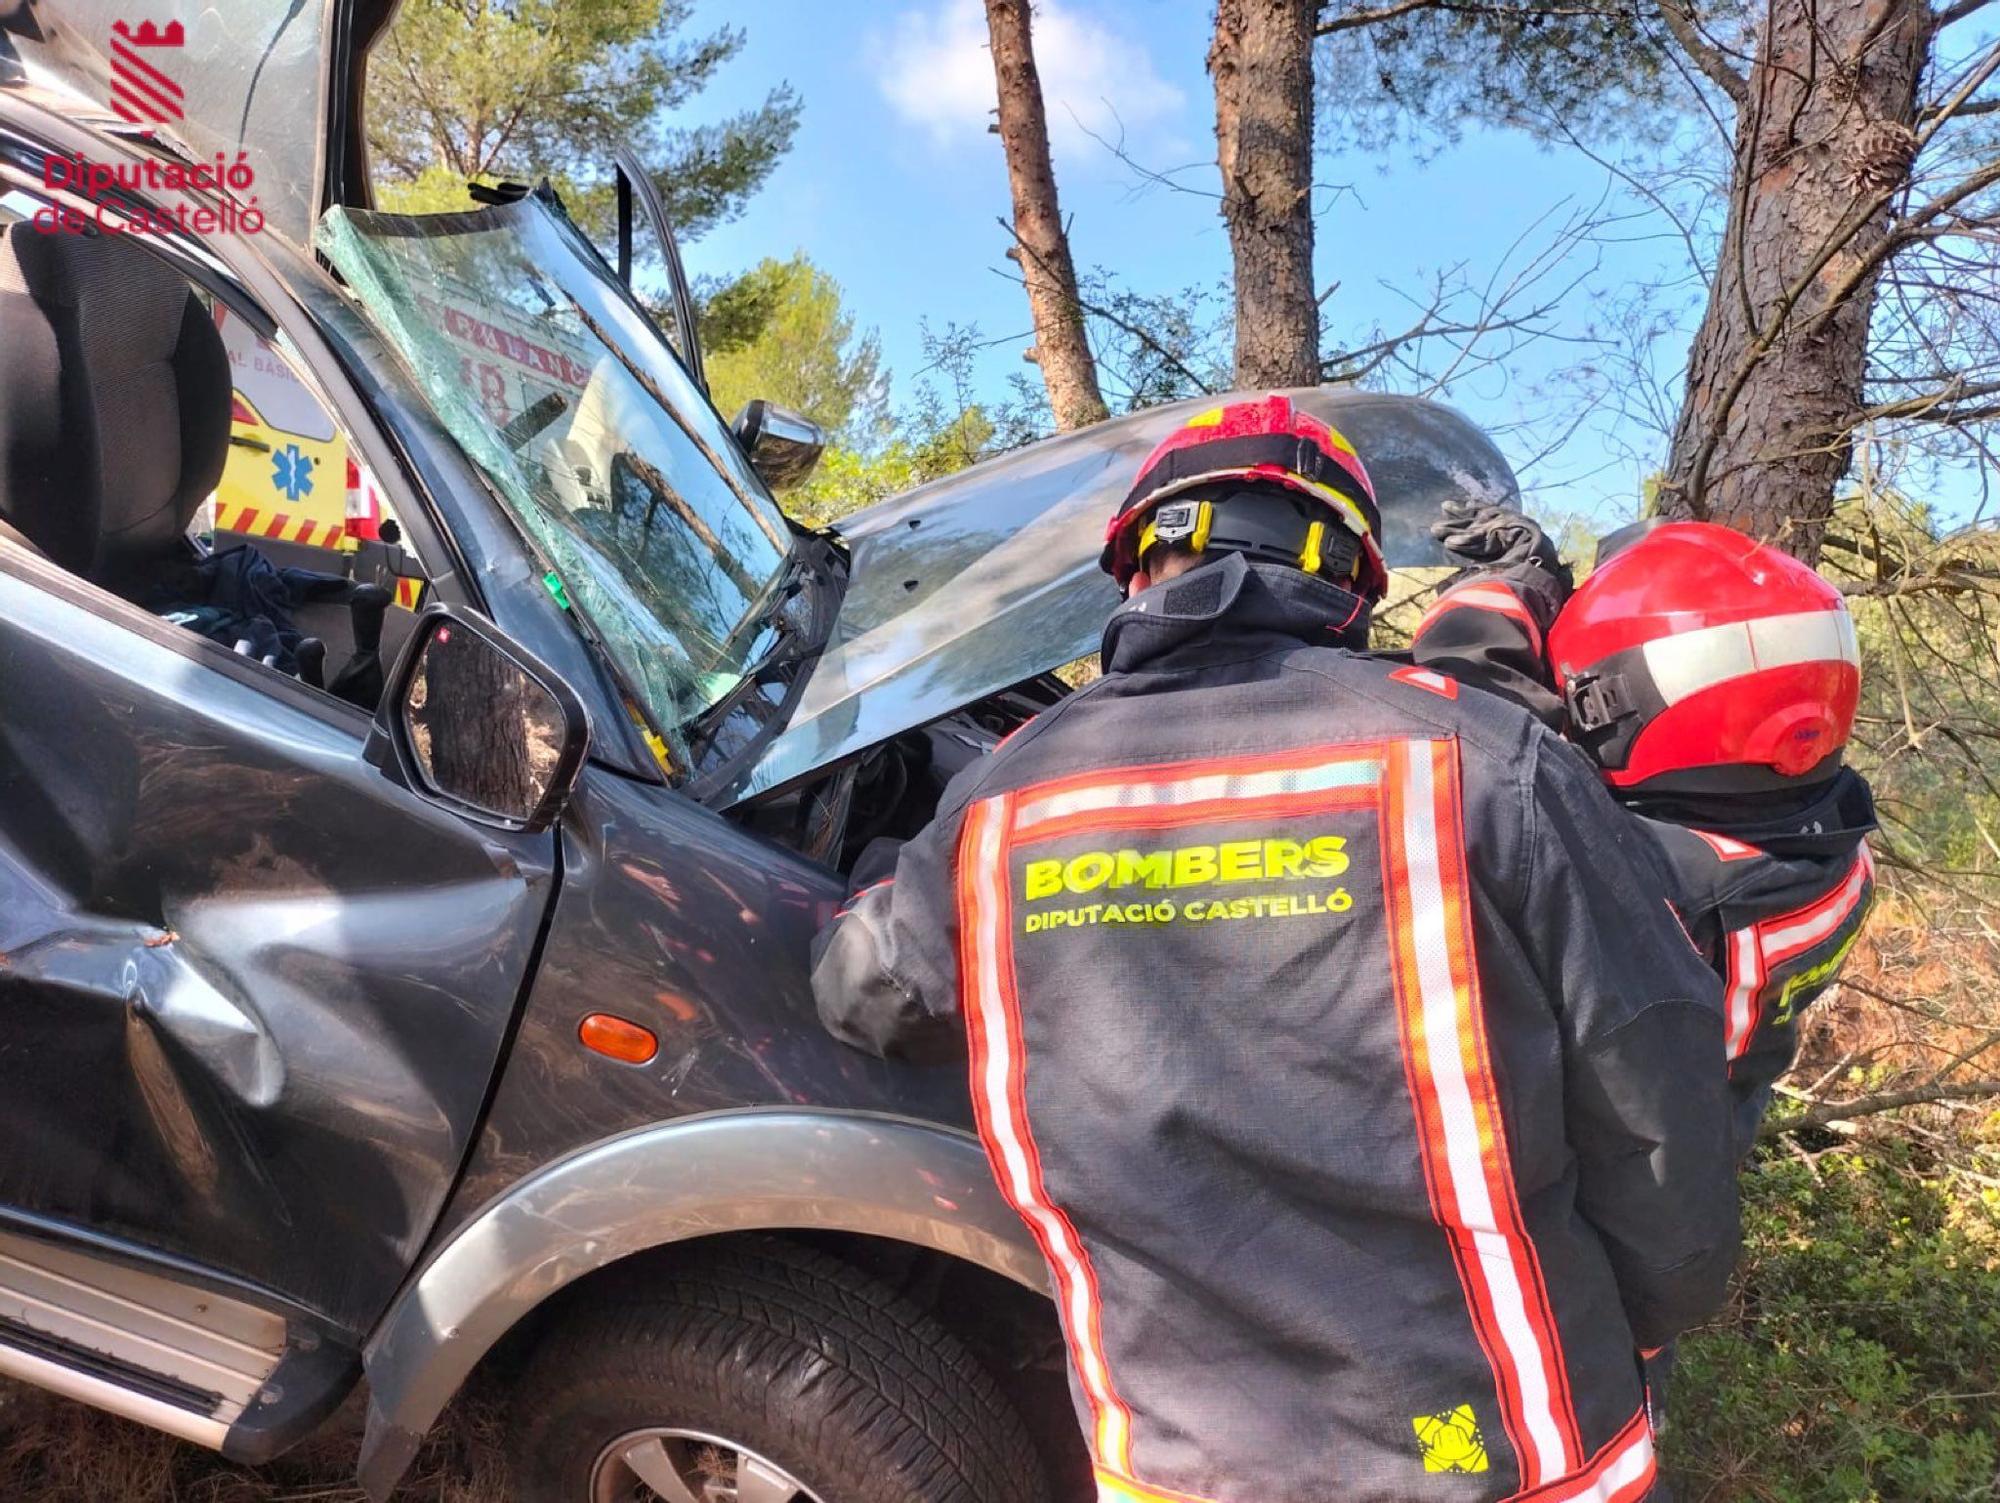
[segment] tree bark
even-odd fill
[[[510,818],[526,818],[539,802],[558,750],[559,734],[550,726],[551,697],[488,644],[469,631],[449,626],[439,629],[427,646],[406,707],[419,756],[437,790],[453,798]]]
[[[1851,457],[1852,431],[1862,409],[1865,360],[1877,278],[1853,276],[1891,231],[1890,196],[1908,178],[1920,79],[1930,40],[1929,11],[1919,0],[1770,0],[1753,67],[1736,117],[1731,205],[1705,314],[1690,353],[1686,390],[1661,494],[1664,512],[1730,524],[1813,561]]]
[[[1061,216],[1048,139],[1045,105],[1033,54],[1029,0],[985,0],[998,97],[998,123],[1009,174],[1017,246],[1009,254],[1021,267],[1037,341],[1029,356],[1040,366],[1057,426],[1065,432],[1105,420],[1109,414],[1098,385],[1094,359],[1088,343],[1069,244]]]
[[[1215,91],[1218,156],[1234,271],[1236,326],[1235,382],[1241,389],[1311,385],[1319,382],[1319,305],[1314,289],[1312,204],[1312,48],[1319,5],[1312,0],[1219,0],[1208,64]]]

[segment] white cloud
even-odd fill
[[[1042,0],[1033,13],[1033,43],[1053,145],[1059,152],[1095,146],[1092,134],[1115,143],[1123,133],[1130,139],[1176,116],[1185,102],[1183,92],[1160,77],[1144,44],[1053,0]],[[902,13],[886,36],[873,39],[878,86],[896,113],[942,146],[986,132],[997,97],[982,0],[939,0],[936,4]]]

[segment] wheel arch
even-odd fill
[[[596,1271],[656,1247],[747,1230],[849,1233],[905,1243],[967,1261],[1036,1291],[1045,1290],[1045,1267],[1024,1226],[999,1194],[980,1144],[963,1131],[902,1117],[833,1110],[746,1109],[685,1118],[608,1138],[535,1172],[498,1196],[440,1246],[401,1290],[363,1351],[370,1396],[358,1477],[371,1499],[384,1500],[407,1469],[425,1433],[487,1352],[545,1300]]]

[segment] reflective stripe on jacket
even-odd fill
[[[1106,672],[951,784],[935,822],[902,850],[896,873],[821,937],[813,981],[824,1019],[844,1039],[879,1053],[929,1055],[968,1048],[975,1115],[998,1182],[1046,1255],[1102,1499],[1251,1503],[1641,1499],[1656,1477],[1636,1358],[1716,1308],[1734,1256],[1737,1211],[1723,1103],[1721,995],[1667,908],[1652,856],[1576,752],[1498,699],[1450,693],[1337,647],[1354,598],[1303,573],[1228,556],[1144,593],[1118,611],[1106,633]]]
[[[1872,899],[1874,867],[1866,838],[1877,824],[1867,783],[1845,768],[1802,807],[1757,810],[1754,800],[1717,801],[1712,809],[1686,798],[1670,810],[1633,799],[1632,817],[1658,849],[1669,875],[1674,904],[1697,945],[1725,986],[1727,1060],[1733,1128],[1739,1155],[1751,1150],[1775,1084],[1797,1058],[1799,1016],[1835,983]],[[1560,730],[1564,711],[1542,644],[1561,598],[1552,579],[1530,565],[1472,573],[1448,589],[1426,614],[1413,638],[1412,660],[1422,668],[1509,699]]]

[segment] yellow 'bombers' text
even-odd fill
[[[1349,867],[1345,836],[1319,835],[1301,841],[1275,838],[1252,839],[1146,850],[1130,849],[1084,851],[1064,859],[1031,860],[1024,869],[1024,899],[1031,901],[1056,896],[1137,887],[1155,890],[1214,884],[1293,878],[1326,878],[1339,875]]]

